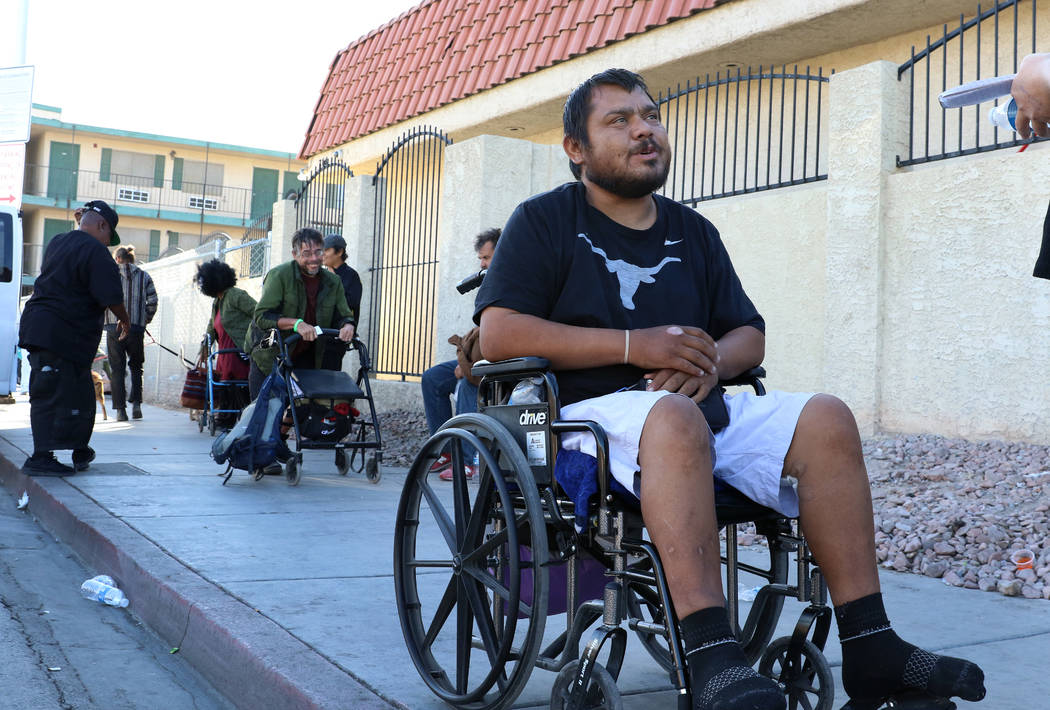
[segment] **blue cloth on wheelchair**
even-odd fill
[[[591,500],[598,492],[598,467],[596,458],[580,451],[561,448],[558,452],[554,472],[555,479],[569,497],[573,500],[575,509],[575,523],[577,530],[584,530],[587,525]],[[610,487],[613,492],[629,500],[638,501],[638,497],[610,475]],[[715,478],[714,483],[716,494],[719,490],[730,488],[721,481]]]

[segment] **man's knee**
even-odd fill
[[[672,394],[661,398],[652,408],[643,427],[639,447],[639,456],[651,446],[660,451],[684,449],[692,449],[704,455],[709,453],[709,435],[706,421],[696,404],[690,399],[682,395]]]
[[[804,473],[815,456],[828,460],[832,458],[842,458],[851,459],[863,467],[862,447],[856,421],[849,406],[833,395],[819,394],[811,398],[801,412],[793,439],[785,460],[785,472],[797,476]],[[839,466],[839,472],[845,472]]]

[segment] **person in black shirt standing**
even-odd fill
[[[29,387],[34,452],[24,463],[23,470],[28,475],[64,476],[86,469],[96,455],[89,445],[95,417],[95,397],[90,368],[100,342],[105,310],[109,309],[118,319],[118,337],[125,337],[130,328],[119,273],[107,247],[119,244],[117,213],[104,201],[92,201],[74,212],[79,228],[53,237],[45,252],[40,274],[35,281],[33,293],[25,307],[20,320],[19,346],[28,351],[32,368]],[[60,463],[53,452],[59,449],[72,449],[73,468]]]
[[[342,283],[346,300],[355,323],[359,322],[360,305],[363,289],[361,280],[358,273],[347,264],[346,242],[342,236],[333,233],[326,236],[324,242],[323,266],[338,275]],[[345,354],[345,349],[332,346],[326,350],[321,368],[338,371],[342,369],[342,360]]]
[[[492,361],[525,356],[547,357],[558,376],[562,419],[597,421],[608,434],[610,473],[638,497],[650,538],[659,551],[684,639],[695,710],[780,710],[786,703],[776,683],[752,670],[730,626],[722,594],[713,477],[719,478],[760,503],[799,520],[833,598],[842,647],[842,682],[855,707],[875,707],[904,689],[920,689],[939,697],[984,698],[983,671],[968,661],[931,654],[901,640],[890,626],[879,589],[871,498],[857,426],[847,405],[830,395],[771,392],[761,397],[747,393],[722,397],[717,385],[763,362],[765,323],[744,291],[716,229],[696,211],[654,193],[666,181],[672,153],[659,110],[640,76],[618,68],[595,75],[574,90],[565,104],[563,145],[576,181],[523,202],[509,218],[474,306],[485,356]],[[561,439],[561,446],[593,453],[593,438],[571,434]]]

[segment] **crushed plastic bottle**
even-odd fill
[[[115,587],[113,579],[106,575],[100,575],[85,581],[80,588],[81,595],[87,599],[102,602],[108,605],[122,608],[129,606],[129,601],[120,589]]]
[[[995,126],[1002,129],[1016,130],[1015,122],[1017,111],[1016,101],[1011,98],[1009,102],[994,107],[990,110],[988,118],[991,123]]]
[[[752,602],[756,599],[759,592],[762,588],[762,586],[758,586],[751,588],[746,588],[740,585],[738,595],[739,600],[745,602]]]
[[[545,401],[544,384],[544,378],[540,376],[534,376],[522,380],[514,387],[508,402],[510,405],[533,404]]]

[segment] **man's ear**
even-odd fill
[[[577,140],[569,136],[563,136],[563,149],[570,161],[582,167],[583,157],[583,152],[582,148]]]

